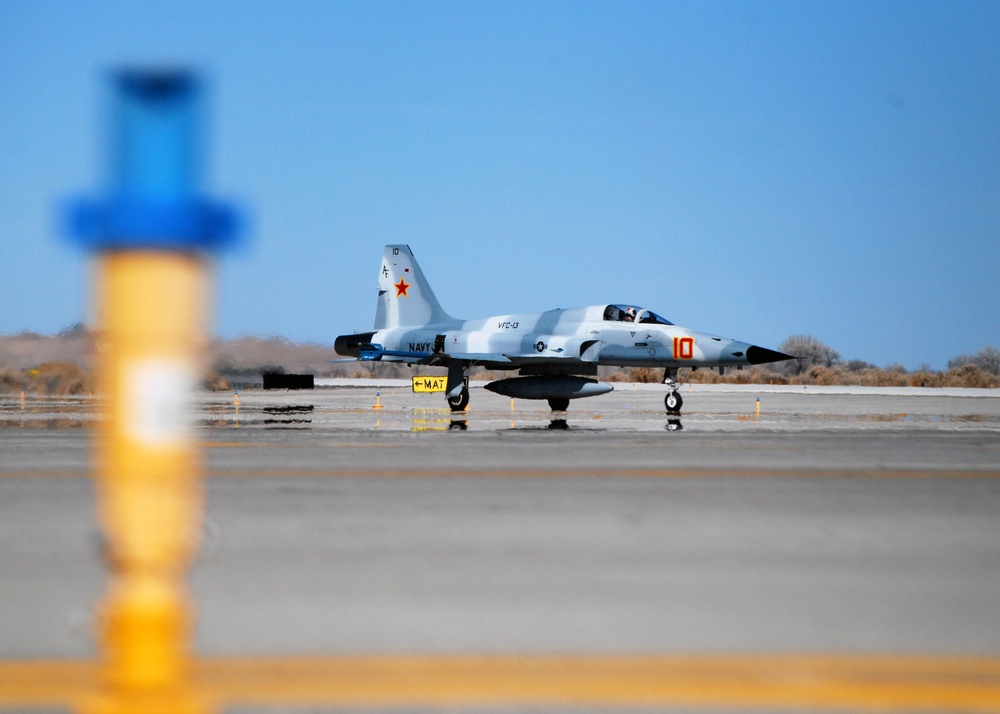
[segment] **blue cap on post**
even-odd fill
[[[208,250],[231,243],[236,234],[237,218],[233,208],[211,203],[199,196],[200,180],[199,112],[197,104],[200,92],[199,83],[190,71],[120,71],[113,76],[113,143],[108,196],[102,199],[80,201],[71,209],[70,232],[84,246],[97,249],[134,248],[157,248],[181,250]]]

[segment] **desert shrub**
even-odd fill
[[[754,374],[748,370],[735,370],[730,374],[726,375],[728,383],[739,384],[749,384],[754,383]]]
[[[203,380],[203,388],[209,391],[231,391],[231,386],[229,380],[225,377],[211,371]]]
[[[627,382],[631,381],[628,371],[624,369],[612,369],[601,378],[605,381],[612,382]]]
[[[0,370],[0,393],[15,393],[26,390],[27,382],[25,373],[21,370]]]
[[[974,364],[964,364],[966,365],[951,369],[944,375],[943,382],[943,386],[956,387],[979,388],[988,388],[996,386],[999,381],[996,377],[986,372]]]
[[[662,382],[663,370],[650,367],[641,367],[631,369],[631,381],[642,383],[658,383]]]
[[[943,386],[944,378],[941,373],[928,370],[920,370],[909,375],[908,380],[908,386],[917,387],[939,387]]]
[[[839,371],[829,366],[821,365],[815,365],[809,369],[806,375],[809,384],[829,386],[840,384]]]
[[[77,364],[57,362],[42,364],[27,372],[28,379],[26,391],[56,395],[77,395],[92,392],[93,388],[91,377]]]
[[[861,386],[885,387],[888,386],[908,386],[908,374],[885,370],[873,367],[863,369],[857,373],[858,383]]]
[[[681,375],[681,382],[707,384],[716,384],[721,382],[722,378],[715,369],[686,370]]]
[[[777,373],[767,368],[756,367],[752,372],[756,377],[754,383],[761,384],[784,385],[790,384],[786,376]]]

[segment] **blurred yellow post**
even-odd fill
[[[96,446],[100,521],[109,540],[110,586],[99,617],[99,636],[104,658],[104,689],[84,710],[88,712],[204,712],[186,677],[193,614],[183,578],[199,539],[202,506],[200,454],[192,434],[191,400],[200,373],[205,345],[206,265],[195,255],[158,251],[114,251],[101,256],[98,272],[99,352],[99,382],[109,404]]]
[[[73,215],[73,229],[80,242],[97,252],[97,366],[99,386],[107,404],[96,439],[95,462],[100,522],[107,541],[109,588],[99,612],[97,631],[102,661],[101,689],[80,706],[86,714],[202,713],[208,707],[197,698],[190,676],[190,645],[194,614],[184,579],[200,534],[202,506],[200,450],[194,436],[194,405],[207,340],[208,252],[226,242],[235,231],[235,215],[198,195],[201,155],[197,105],[200,85],[189,71],[122,71],[113,75],[112,138],[108,195],[97,201],[80,202]]]

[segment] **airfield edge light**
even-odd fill
[[[111,75],[113,137],[106,197],[77,203],[70,217],[72,233],[80,244],[99,253],[96,292],[98,305],[97,374],[107,405],[96,438],[95,459],[99,520],[108,542],[109,585],[97,624],[103,671],[99,691],[79,706],[86,714],[116,714],[120,712],[205,712],[208,705],[199,699],[189,679],[193,611],[184,576],[197,547],[202,515],[201,455],[193,433],[193,403],[205,353],[210,282],[207,252],[231,241],[237,226],[233,210],[200,199],[199,82],[193,73],[182,70],[122,70]]]

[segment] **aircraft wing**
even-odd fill
[[[557,364],[580,363],[585,362],[567,354],[541,354],[533,352],[530,353],[509,354],[499,353],[449,353],[448,358],[468,363],[471,366],[495,366],[496,368],[513,367],[532,364],[546,364],[550,365]]]
[[[520,365],[541,364],[553,365],[564,364],[595,364],[599,353],[599,340],[593,339],[566,338],[544,335],[533,345],[533,349],[524,352],[478,353],[449,353],[448,357],[471,363],[486,364],[511,367]]]
[[[492,363],[511,364],[512,360],[506,355],[499,353],[449,353],[449,358],[465,361],[472,363],[483,363],[487,362]]]

